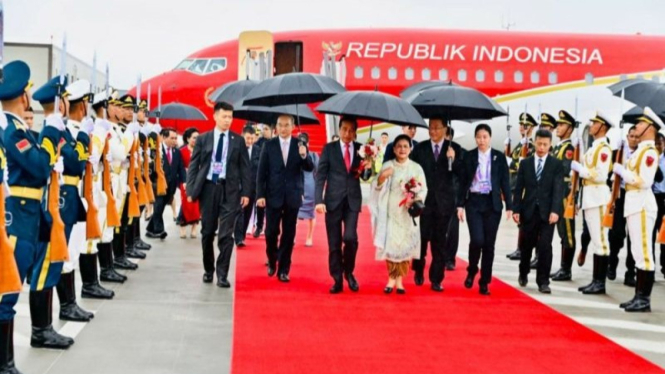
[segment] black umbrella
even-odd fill
[[[406,101],[413,105],[423,117],[428,118],[441,117],[448,121],[453,120],[463,120],[467,121],[489,119],[501,116],[507,115],[507,112],[497,103],[486,95],[479,91],[468,87],[460,86],[450,83],[443,85],[439,85],[416,92],[407,98]]]
[[[609,86],[607,87],[615,96],[622,97],[626,100],[631,102],[642,108],[649,107],[659,115],[665,112],[665,85],[653,81],[641,79],[628,79]]]
[[[289,73],[265,80],[250,91],[244,99],[242,105],[274,106],[311,103],[323,101],[337,94],[345,91],[345,88],[333,79],[322,75],[306,73]]]
[[[443,81],[438,80],[434,81],[425,81],[414,84],[406,88],[400,92],[400,97],[405,99],[411,96],[416,93],[430,88],[443,86],[456,85],[450,81]]]
[[[319,120],[307,105],[303,104],[296,105],[291,105],[270,107],[254,106],[239,106],[234,108],[233,116],[235,118],[266,124],[273,126],[275,125],[279,116],[285,114],[299,117],[299,123],[302,125],[319,124]]]
[[[638,118],[639,118],[643,115],[644,111],[644,109],[638,106],[635,106],[623,114],[622,119],[623,121],[629,123],[634,124],[636,123]],[[665,113],[661,112],[656,112],[657,115],[664,121],[665,121]]]
[[[211,93],[208,97],[213,103],[226,102],[231,104],[239,102],[255,87],[259,84],[259,81],[251,80],[241,80],[239,81],[230,82],[221,86]]]
[[[428,128],[424,120],[412,105],[400,98],[384,93],[376,91],[348,91],[334,96],[321,104],[316,109],[317,111],[328,114],[350,116],[363,119],[387,122],[397,125],[417,126],[419,127]]]
[[[170,103],[165,105],[164,105],[149,114],[150,117],[158,117],[161,119],[188,120],[207,120],[207,117],[197,108],[193,106],[185,104],[179,103]]]

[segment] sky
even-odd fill
[[[371,0],[184,0],[3,0],[5,12],[5,41],[62,44],[63,35],[67,35],[68,52],[81,59],[91,61],[97,52],[99,68],[109,63],[112,86],[123,88],[133,86],[139,74],[146,79],[172,69],[186,56],[198,50],[217,43],[237,38],[240,32],[250,30],[284,31],[289,30],[356,28],[419,28],[500,30],[508,28],[517,31],[665,35],[665,1],[657,0]]]

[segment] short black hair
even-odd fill
[[[189,127],[191,128],[187,128],[183,134],[183,141],[186,145],[187,144],[192,135],[199,132],[199,130],[198,129],[194,127]]]
[[[26,110],[26,112],[33,112],[34,114],[34,111],[32,107],[33,106],[29,106]]]
[[[176,130],[172,128],[163,128],[160,134],[163,137],[169,137],[171,132],[176,132]]]
[[[385,136],[383,135],[388,136],[390,135],[386,132],[382,132],[381,135],[381,136]]]
[[[633,125],[629,128],[628,133],[629,133],[636,130],[636,125]]]
[[[232,111],[235,109],[234,108],[231,104],[224,102],[217,102],[214,107],[214,111],[215,113],[219,111],[220,110],[228,111]]]
[[[347,122],[351,123],[354,127],[354,131],[358,129],[358,123],[356,118],[354,117],[341,117],[339,125],[340,127],[340,129],[343,122]]]
[[[431,124],[432,119],[433,120],[440,120],[442,123],[444,127],[449,127],[449,125],[447,121],[442,117],[433,117],[429,119]]]
[[[661,139],[665,139],[665,134],[664,134],[660,132],[658,132],[657,135],[658,138]]]
[[[397,136],[393,142],[393,148],[395,148],[400,141],[404,140],[408,142],[410,149],[412,145],[411,140],[411,138],[407,135],[405,134],[401,134]]]
[[[245,125],[243,128],[242,132],[243,136],[245,134],[255,134],[256,132],[254,128],[250,125]]]
[[[477,135],[479,131],[483,130],[489,133],[490,137],[492,136],[492,131],[491,127],[487,124],[483,123],[477,125],[474,132],[474,136],[476,136]]]
[[[535,135],[536,138],[547,138],[551,140],[552,140],[552,133],[548,131],[543,129],[538,129]]]

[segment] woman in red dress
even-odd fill
[[[177,223],[180,227],[180,238],[186,238],[186,232],[187,226],[191,226],[190,238],[196,238],[196,231],[197,225],[200,220],[199,201],[189,202],[188,203],[184,184],[180,186],[181,200],[181,208],[177,219]],[[196,140],[199,135],[199,131],[195,128],[188,128],[183,135],[183,140],[184,144],[180,149],[185,169],[188,169]]]

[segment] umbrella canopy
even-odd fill
[[[337,95],[327,100],[318,106],[316,110],[323,113],[337,115],[352,116],[357,118],[387,122],[397,125],[415,126],[427,128],[426,123],[414,107],[404,100],[394,96],[380,92],[374,91],[348,91]]]
[[[300,124],[303,125],[319,124],[319,120],[307,105],[303,104],[296,105],[291,105],[270,107],[252,106],[241,106],[234,108],[233,116],[235,118],[266,124],[273,126],[275,125],[279,116],[283,114],[286,114],[299,117]]]
[[[149,117],[158,117],[161,119],[188,120],[207,120],[207,117],[197,108],[193,106],[185,104],[179,103],[171,103],[164,105],[154,111],[149,113]]]
[[[635,124],[637,119],[643,115],[644,111],[644,109],[638,106],[635,106],[623,114],[622,119],[623,121],[628,123]],[[664,121],[665,121],[665,113],[661,112],[656,112],[657,115]]]
[[[665,113],[665,85],[653,81],[641,79],[628,79],[609,86],[607,87],[615,96],[622,97],[623,90],[623,98],[643,108],[648,106],[656,112],[659,116]]]
[[[450,83],[443,85],[439,85],[416,92],[407,98],[406,101],[413,105],[423,117],[428,118],[440,117],[446,120],[462,120],[466,121],[491,119],[497,117],[507,115],[506,111],[497,103],[481,92],[472,88],[460,86]]]
[[[322,75],[306,73],[291,73],[264,80],[249,92],[244,99],[242,105],[274,106],[311,103],[323,101],[337,94],[345,91],[345,88],[333,79]]]
[[[452,85],[456,85],[450,81],[443,81],[437,80],[435,81],[425,81],[416,83],[406,88],[400,92],[400,97],[406,99],[414,94],[427,89],[436,87]]]
[[[241,80],[239,81],[230,82],[221,86],[211,93],[208,97],[213,103],[226,102],[232,104],[239,102],[255,87],[259,84],[259,81],[251,80]]]

